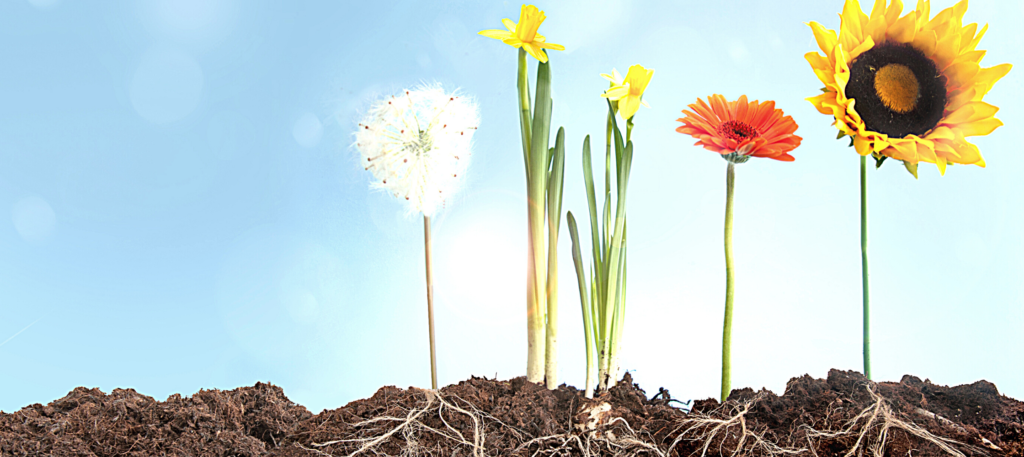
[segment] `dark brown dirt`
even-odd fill
[[[833,370],[825,380],[805,376],[791,379],[783,396],[746,389],[735,390],[725,405],[712,400],[695,401],[691,412],[662,389],[651,401],[628,375],[614,389],[588,401],[578,389],[563,385],[553,392],[519,378],[503,381],[475,378],[436,391],[383,387],[372,397],[315,415],[288,400],[280,387],[262,383],[229,391],[203,390],[188,398],[175,394],[162,403],[129,389],[117,389],[108,395],[96,389],[77,388],[66,396],[47,405],[34,404],[12,414],[0,413],[0,456],[140,456],[163,455],[216,456],[423,455],[451,456],[632,455],[669,456],[706,455],[778,455],[841,456],[854,449],[853,455],[916,456],[963,455],[1024,456],[1024,403],[999,394],[994,385],[985,381],[954,387],[938,386],[908,375],[899,383],[869,383],[858,373]]]

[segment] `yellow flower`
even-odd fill
[[[982,101],[983,96],[1012,68],[1009,63],[983,69],[979,64],[986,51],[976,49],[988,26],[978,29],[977,24],[962,25],[962,19],[967,7],[966,0],[942,11],[929,20],[929,1],[918,0],[917,9],[901,17],[903,3],[895,0],[886,8],[886,0],[876,0],[869,16],[863,12],[857,0],[847,0],[843,9],[839,35],[815,22],[809,23],[818,45],[825,55],[813,51],[805,55],[816,75],[825,85],[822,94],[807,99],[822,113],[832,115],[840,132],[853,138],[854,147],[861,156],[871,154],[877,159],[888,157],[901,160],[916,177],[917,162],[935,163],[943,175],[947,164],[973,164],[984,167],[985,163],[978,148],[964,139],[969,136],[987,135],[1003,123],[994,117],[999,108]]]
[[[546,43],[546,37],[537,33],[540,25],[546,18],[543,11],[539,11],[535,5],[522,5],[520,19],[518,24],[506,18],[501,21],[508,30],[484,30],[477,33],[481,35],[501,40],[506,44],[517,48],[521,47],[541,62],[547,62],[548,58],[544,49],[565,50],[563,45]]]
[[[618,111],[628,121],[638,110],[640,105],[649,107],[646,102],[642,101],[642,96],[655,70],[645,68],[641,65],[633,65],[629,69],[624,79],[614,68],[611,75],[605,74],[600,75],[610,81],[613,85],[601,96],[618,102]]]

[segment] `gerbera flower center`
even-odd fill
[[[922,136],[935,127],[942,117],[946,102],[946,79],[938,70],[935,63],[919,50],[907,44],[884,41],[857,57],[850,66],[850,79],[846,87],[845,96],[855,100],[854,110],[859,114],[868,130],[885,134],[895,138],[902,138],[912,134]]]
[[[737,141],[741,141],[759,136],[759,132],[755,128],[744,122],[733,120],[722,123],[718,128],[717,133],[722,136]]]
[[[919,84],[913,72],[906,65],[895,63],[884,66],[876,72],[874,83],[874,87],[877,95],[885,106],[898,113],[907,113],[915,108],[919,95]]]

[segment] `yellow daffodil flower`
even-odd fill
[[[654,69],[647,69],[641,65],[633,65],[629,69],[624,79],[614,68],[612,75],[602,74],[604,78],[612,82],[613,86],[601,96],[618,102],[618,111],[628,121],[638,110],[640,105],[649,107],[646,102],[642,101],[642,96],[654,72]]]
[[[508,30],[484,30],[477,33],[487,37],[501,40],[506,44],[518,48],[522,47],[531,55],[540,61],[546,63],[548,59],[544,49],[565,50],[563,45],[547,43],[545,37],[537,32],[541,24],[546,18],[543,11],[539,10],[535,5],[522,5],[520,19],[518,24],[506,18],[501,21]]]

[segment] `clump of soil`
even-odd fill
[[[988,455],[1024,457],[1024,403],[999,394],[994,384],[983,381],[955,387],[940,386],[906,375],[900,383],[872,383],[856,372],[832,370],[826,380],[805,376],[792,379],[781,397],[766,390],[737,389],[723,405],[712,399],[693,402],[692,408],[671,398],[663,388],[651,400],[627,375],[616,387],[589,400],[578,389],[563,385],[553,391],[519,378],[503,381],[475,377],[437,391],[386,386],[369,398],[315,415],[288,400],[280,387],[262,383],[229,391],[203,390],[188,398],[175,394],[162,403],[129,389],[116,389],[110,394],[80,387],[46,406],[34,404],[12,414],[0,413],[0,456],[139,456],[162,455],[220,456],[432,455],[443,456],[637,455],[643,456],[734,455],[772,456],[793,455],[820,456],[865,455],[890,456]]]

